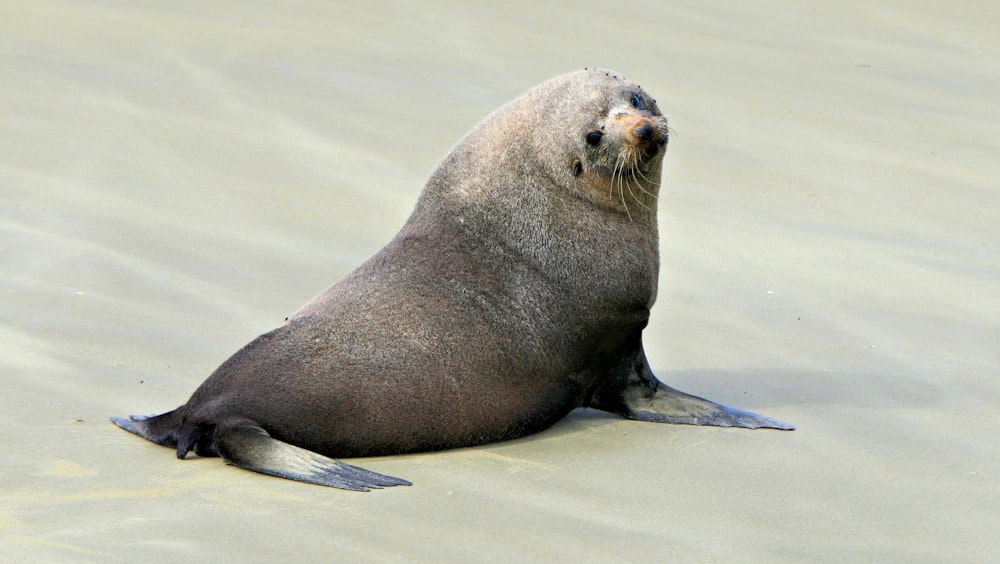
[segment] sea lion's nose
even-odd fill
[[[641,142],[645,142],[651,140],[655,133],[655,129],[650,121],[644,118],[634,130],[635,137]]]
[[[653,117],[627,112],[621,112],[615,116],[621,136],[631,145],[645,148],[666,144],[667,135],[666,119],[659,117]]]

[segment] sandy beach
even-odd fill
[[[0,422],[0,562],[343,561],[514,562],[996,562],[1000,516],[1000,5],[909,2],[810,4],[777,1],[543,5],[536,2],[450,3],[211,2],[139,3],[0,1],[0,85]],[[644,346],[660,379],[683,390],[796,424],[794,433],[635,423],[594,411],[577,411],[550,430],[518,441],[452,451],[351,461],[410,481],[414,486],[358,494],[256,475],[210,459],[181,459],[110,424],[108,416],[163,412],[178,406],[228,356],[377,252],[405,222],[430,172],[467,131],[496,107],[551,76],[594,65],[615,69],[655,96],[673,128],[659,203],[662,275]]]

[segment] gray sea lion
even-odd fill
[[[180,459],[192,450],[248,470],[355,491],[410,483],[328,458],[385,455],[470,446],[520,437],[548,428],[574,409],[587,406],[642,421],[792,430],[792,426],[761,415],[733,409],[673,389],[656,380],[645,358],[641,337],[657,292],[658,244],[655,207],[668,134],[667,121],[647,92],[607,70],[584,70],[552,79],[532,89],[487,117],[452,150],[428,181],[409,220],[387,246],[352,273],[294,313],[283,326],[257,338],[222,364],[181,408],[155,417],[111,418],[116,425],[161,445],[175,447]]]

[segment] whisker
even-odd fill
[[[631,223],[633,220],[624,195],[625,185],[624,177],[625,169],[625,155],[619,153],[618,161],[615,168],[618,172],[618,188],[620,200]],[[631,195],[631,190],[629,187],[629,191]]]
[[[647,183],[651,185],[655,185],[657,184],[644,175],[641,169],[638,165],[638,157],[636,157],[636,162],[632,169],[632,175],[636,185],[642,193],[650,197],[655,202],[657,198],[657,195],[649,191],[643,187],[643,183],[637,178],[640,177]],[[637,173],[639,177],[636,177]]]
[[[609,200],[613,200],[614,181],[620,160],[616,161],[612,169],[612,172],[610,176],[609,188],[609,192],[608,196]]]
[[[645,191],[641,186],[641,184],[635,176],[635,170],[633,167],[632,172],[632,176],[633,182],[628,185],[629,192],[633,200],[645,209],[650,210],[649,206],[645,204],[642,200],[638,198],[636,194],[633,192],[632,187],[634,185],[640,189],[640,191],[645,192]]]
[[[609,200],[619,200],[630,221],[635,221],[627,201],[630,199],[645,210],[652,210],[658,198],[655,188],[659,186],[659,182],[651,180],[642,170],[643,153],[636,148],[628,147],[622,147],[613,164],[609,180]]]
[[[620,178],[620,177],[624,170],[624,162],[621,154],[617,156],[612,172],[611,177],[611,181],[609,193],[609,198],[613,199],[613,195],[615,187],[616,178]]]
[[[656,185],[657,183],[649,179],[642,171],[640,167],[636,166],[634,169],[634,173],[636,173],[644,180],[651,185]],[[642,190],[647,194],[655,199],[657,196],[645,190]]]

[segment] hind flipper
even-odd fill
[[[114,416],[110,417],[111,422],[129,432],[163,446],[177,447],[177,435],[183,415],[182,407],[169,412],[158,415],[131,415],[127,418]]]
[[[144,437],[146,432],[144,422],[152,416],[131,415],[127,418],[115,416],[110,417],[111,422],[123,429],[137,435]]]
[[[672,388],[657,380],[650,369],[640,345],[639,350],[621,363],[616,372],[602,388],[596,391],[589,405],[595,408],[619,414],[630,419],[663,423],[746,428],[769,428],[783,430],[794,430],[794,426],[769,417],[719,404]]]
[[[412,485],[408,481],[374,472],[338,461],[319,454],[278,440],[270,436],[263,428],[248,420],[241,420],[234,422],[223,422],[215,430],[215,441],[218,453],[227,463],[252,471],[304,482],[343,489],[358,491],[403,485]]]

